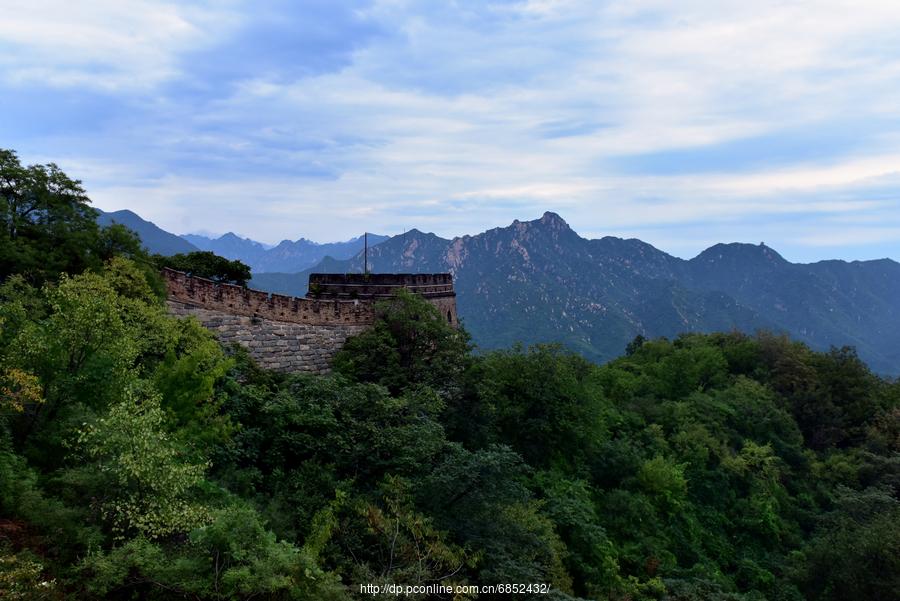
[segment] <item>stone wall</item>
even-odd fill
[[[449,297],[444,296],[440,297],[428,299],[430,303],[436,307],[442,316],[447,319],[448,323],[454,327],[458,327],[459,325],[457,313],[455,296]]]
[[[372,325],[375,316],[372,304],[358,299],[349,300],[300,298],[254,290],[230,284],[221,284],[202,278],[190,276],[173,270],[165,269],[163,273],[167,286],[168,299],[209,309],[218,310],[229,314],[310,325]]]
[[[311,273],[309,277],[309,288],[308,297],[324,302],[328,300],[372,302],[392,297],[398,288],[404,288],[421,296],[437,308],[441,315],[454,327],[458,326],[456,307],[456,296],[453,286],[452,275],[448,273],[426,274],[337,274]]]
[[[455,328],[458,324],[452,278],[449,274],[394,274],[342,275],[312,274],[309,281],[316,284],[319,297],[296,298],[227,284],[221,284],[166,268],[163,272],[167,287],[167,302],[170,313],[180,316],[194,316],[225,344],[237,343],[247,348],[252,356],[262,367],[279,371],[322,373],[329,371],[332,358],[342,348],[348,337],[359,334],[375,322],[374,302],[388,296],[399,287],[409,288],[426,298]]]
[[[341,299],[364,298],[376,299],[390,297],[398,287],[402,287],[429,299],[440,297],[455,297],[452,278],[450,273],[426,274],[365,274],[355,273],[343,274],[311,273],[309,277],[310,296],[317,298],[336,298]]]
[[[178,316],[193,316],[214,333],[223,344],[237,343],[247,348],[251,356],[264,368],[288,372],[327,373],[330,369],[331,360],[348,338],[365,330],[367,326],[355,324],[316,325],[294,323],[233,314],[213,309],[204,308],[170,299],[167,303],[169,312]]]

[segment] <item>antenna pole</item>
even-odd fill
[[[367,263],[368,255],[368,236],[366,231],[364,234],[364,242],[365,246],[364,247],[364,274],[368,274],[368,261]]]

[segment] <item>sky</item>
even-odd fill
[[[497,1],[377,0],[158,2],[147,0],[0,0],[0,148],[14,148],[24,163],[54,163],[83,182],[95,206],[104,210],[130,209],[171,232],[219,234],[231,231],[268,243],[304,237],[323,242],[346,239],[365,231],[392,234],[415,228],[451,238],[557,212],[583,237],[636,237],[686,259],[717,242],[764,242],[792,260],[900,258],[900,1],[770,0]]]

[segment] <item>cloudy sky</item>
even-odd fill
[[[900,1],[783,0],[483,1],[398,0],[170,3],[141,0],[0,0],[0,147],[15,148],[24,162],[54,162],[84,183],[97,208],[129,208],[174,233],[234,231],[267,242],[304,236],[322,242],[348,238],[365,230],[393,234],[414,227],[450,238],[558,211],[581,235],[637,237],[685,258],[718,241],[766,242],[793,261],[900,257]]]

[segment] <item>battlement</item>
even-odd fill
[[[457,326],[456,302],[451,274],[314,274],[310,276],[310,293],[304,298],[293,297],[219,283],[166,268],[162,272],[167,288],[167,304],[172,314],[195,317],[205,326],[214,332],[223,343],[237,343],[246,347],[253,358],[264,367],[281,371],[323,373],[329,371],[331,359],[349,337],[358,334],[375,323],[375,301],[391,296],[398,288],[406,288],[426,298],[452,326]]]
[[[235,285],[219,283],[166,268],[162,273],[167,285],[168,299],[201,308],[221,311],[225,313],[279,321],[312,325],[372,325],[375,317],[373,305],[358,299],[351,300],[300,298],[250,289]]]
[[[334,274],[314,273],[309,276],[308,298],[325,299],[376,299],[390,297],[397,288],[404,288],[430,299],[442,297],[455,297],[452,278],[450,273],[428,274]]]

